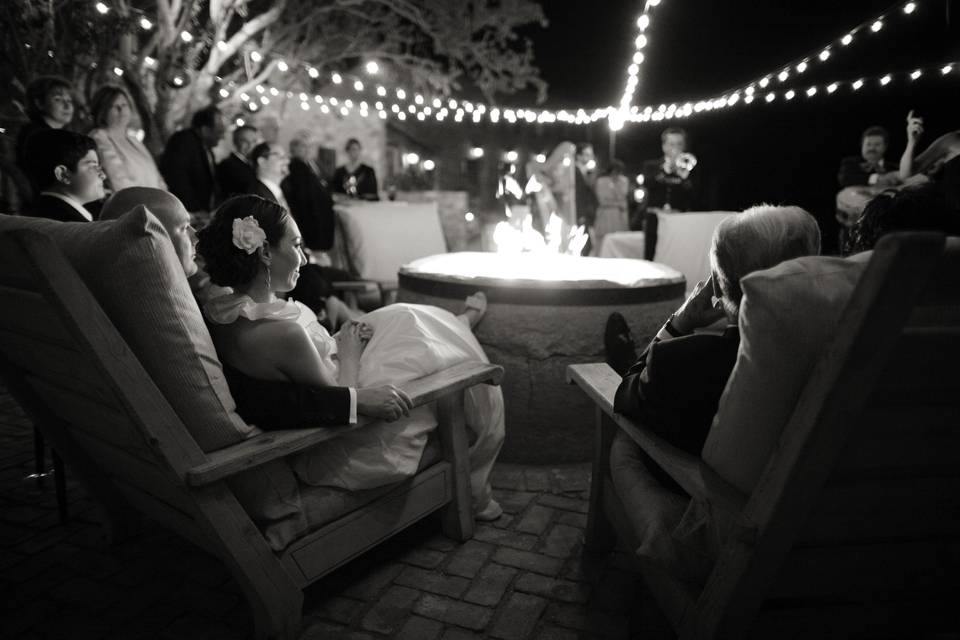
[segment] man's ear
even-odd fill
[[[54,175],[56,179],[59,183],[67,185],[71,184],[70,170],[64,165],[57,165],[54,169]]]

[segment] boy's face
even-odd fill
[[[60,182],[70,194],[84,204],[101,199],[104,195],[103,183],[104,177],[96,151],[91,149],[78,163],[75,172],[64,166],[65,171],[61,173]]]

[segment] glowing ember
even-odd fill
[[[430,256],[413,261],[401,268],[401,273],[409,275],[420,274],[430,274],[452,280],[498,280],[579,283],[589,283],[593,286],[600,286],[604,283],[626,287],[649,286],[682,282],[682,274],[668,266],[646,261],[627,259],[594,258],[552,253],[528,253],[500,254],[476,252],[459,252]]]

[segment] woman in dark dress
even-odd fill
[[[375,172],[373,168],[361,162],[362,147],[358,139],[352,138],[347,141],[345,148],[348,158],[347,163],[337,168],[332,179],[332,187],[335,192],[345,194],[354,198],[366,200],[379,200],[378,186]]]
[[[28,138],[39,130],[50,129],[62,129],[70,123],[74,114],[73,88],[66,79],[56,76],[41,76],[32,81],[26,89],[27,116],[31,119],[19,129],[16,142],[18,163],[24,168],[24,151]]]

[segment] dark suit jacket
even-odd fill
[[[702,206],[702,199],[700,179],[700,167],[695,167],[685,179],[677,175],[666,173],[663,168],[664,157],[645,161],[643,165],[644,183],[647,193],[646,203],[648,207],[664,207],[667,203],[674,211],[696,211]]]
[[[217,183],[214,174],[212,153],[204,145],[198,134],[191,129],[186,129],[174,133],[169,139],[160,162],[160,169],[170,191],[180,199],[188,211],[211,211],[219,200]]]
[[[219,163],[216,168],[216,178],[220,188],[220,194],[224,200],[232,196],[249,193],[249,185],[256,180],[256,174],[253,168],[249,163],[242,160],[232,152],[228,157]]]
[[[348,424],[350,407],[350,393],[347,387],[325,387],[301,385],[290,382],[268,381],[255,379],[224,363],[223,369],[231,394],[237,404],[237,412],[245,421],[265,430],[296,429]]]
[[[738,328],[731,326],[721,335],[695,334],[652,343],[623,378],[615,397],[614,410],[637,420],[676,446],[699,457],[718,405],[719,400],[736,361],[739,338]]]
[[[281,186],[293,216],[300,228],[305,245],[311,250],[326,251],[333,246],[335,223],[333,201],[326,184],[314,171],[308,163],[300,159],[294,158],[289,163],[289,175],[282,181]]]
[[[868,185],[869,181],[869,176],[874,173],[884,173],[896,169],[885,163],[882,167],[871,166],[860,156],[850,156],[842,159],[838,174],[838,181],[841,187]]]
[[[31,209],[30,215],[34,217],[38,217],[67,222],[89,222],[82,215],[67,203],[60,199],[46,194],[42,194],[35,199]],[[88,205],[84,207],[90,212],[94,220],[97,217]]]
[[[249,183],[248,188],[243,192],[252,195],[256,195],[275,203],[280,204],[273,192],[262,182],[258,179],[255,178],[253,182]]]
[[[331,183],[334,191],[338,193],[348,193],[347,188],[348,181],[351,175],[357,178],[357,197],[366,200],[379,200],[378,184],[375,172],[373,168],[365,164],[360,164],[357,169],[353,174],[349,173],[345,165],[338,167],[335,171]]]
[[[578,168],[574,168],[575,180],[575,195],[576,213],[578,222],[584,223],[588,226],[593,226],[596,218],[596,212],[598,204],[598,200],[594,188],[588,183],[586,179]]]

